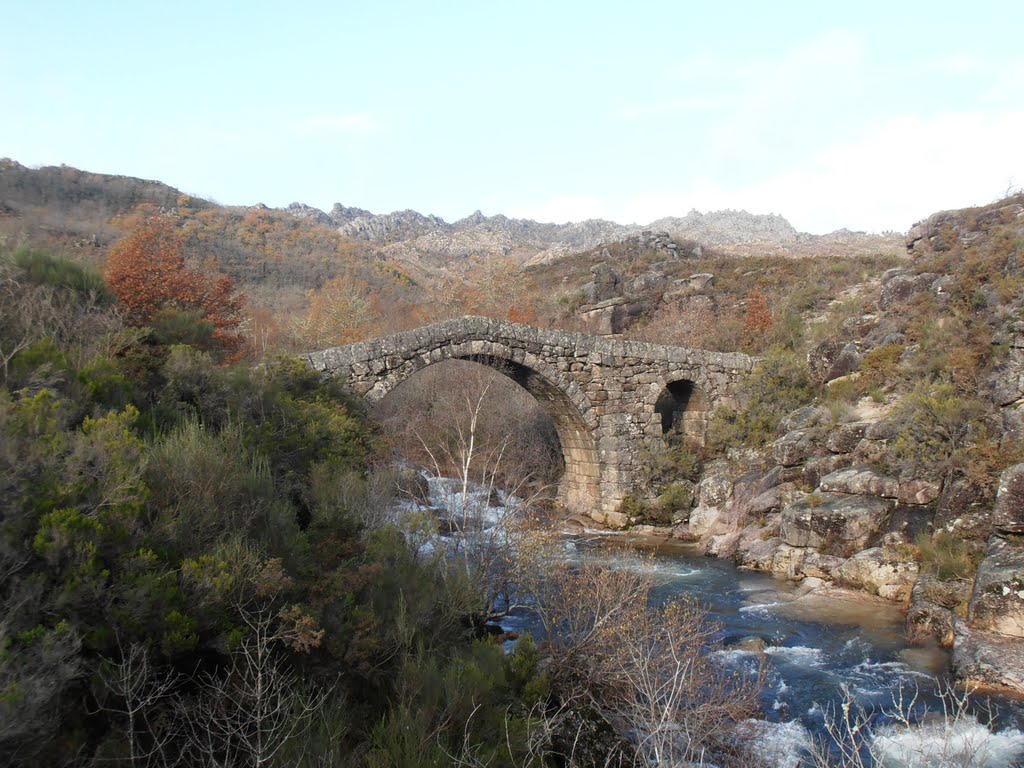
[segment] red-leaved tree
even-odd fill
[[[230,355],[237,355],[245,342],[238,329],[244,318],[245,297],[236,290],[231,277],[204,274],[187,268],[184,256],[184,237],[171,218],[158,215],[145,215],[139,218],[128,234],[112,246],[107,257],[105,277],[108,286],[118,299],[128,321],[140,325],[149,324],[161,311],[172,310],[196,313],[213,326],[213,342]]]

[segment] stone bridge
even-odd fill
[[[345,379],[354,391],[375,403],[419,370],[447,359],[471,360],[496,368],[531,393],[554,421],[566,466],[558,495],[570,510],[616,526],[625,520],[615,512],[625,496],[640,490],[642,454],[663,444],[665,432],[675,426],[689,441],[700,442],[710,411],[719,404],[737,402],[739,380],[751,370],[754,359],[740,353],[720,353],[632,341],[609,339],[479,317],[467,316],[375,339],[307,354],[308,364],[325,374]]]

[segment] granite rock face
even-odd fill
[[[811,548],[849,554],[864,549],[873,535],[884,525],[895,503],[889,500],[868,496],[823,493],[804,497],[782,511],[780,537],[784,543],[794,547]]]
[[[1024,637],[1024,547],[1019,547],[999,536],[993,536],[989,541],[984,558],[977,569],[968,617],[971,628],[1019,638]]]

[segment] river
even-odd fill
[[[605,561],[613,567],[643,569],[657,578],[656,601],[689,594],[705,606],[722,648],[715,653],[723,665],[753,666],[761,653],[768,658],[769,670],[761,698],[764,722],[755,728],[771,765],[798,766],[810,741],[825,738],[825,712],[841,706],[844,688],[855,706],[867,712],[877,732],[889,735],[874,744],[885,766],[1024,766],[1024,702],[1004,696],[974,694],[967,714],[950,724],[935,716],[944,706],[936,691],[948,680],[949,653],[936,647],[911,647],[905,639],[902,609],[872,600],[849,600],[801,594],[801,586],[763,573],[740,570],[728,561],[705,557],[685,545],[652,545],[621,534],[594,533],[565,536],[564,553],[568,560],[584,556]],[[528,609],[519,609],[501,621],[505,629],[541,634],[538,622]],[[896,728],[884,713],[901,699],[914,727]],[[450,484],[433,480],[431,490],[438,509],[451,504]],[[492,499],[485,506],[488,521],[501,521],[503,509]]]

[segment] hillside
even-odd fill
[[[465,313],[496,315],[552,326],[619,334],[636,325],[657,336],[681,287],[676,282],[695,272],[718,271],[709,265],[721,259],[752,259],[745,270],[756,274],[764,257],[781,260],[771,270],[794,271],[781,262],[792,256],[825,256],[831,259],[870,258],[901,251],[901,237],[842,232],[822,237],[799,233],[781,216],[724,211],[660,220],[647,227],[598,220],[552,225],[479,212],[453,223],[409,210],[383,215],[337,204],[328,213],[296,202],[284,210],[262,206],[226,206],[196,198],[160,182],[92,173],[63,166],[29,169],[9,159],[0,161],[0,244],[40,246],[101,267],[108,247],[137,224],[139,206],[173,219],[185,239],[185,252],[192,266],[229,275],[247,296],[264,346],[293,350],[326,345]],[[721,316],[731,318],[740,310],[745,293],[722,302]],[[626,309],[599,307],[594,315],[591,305],[612,300]],[[725,337],[701,342],[722,347],[733,342]],[[691,338],[669,334],[664,339],[691,344]],[[722,291],[724,278],[719,273],[717,290]]]

